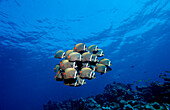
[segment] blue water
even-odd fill
[[[104,87],[108,84],[114,81],[125,83],[130,83],[142,79],[144,80],[149,78],[153,81],[163,81],[158,78],[159,73],[170,70],[170,0],[0,0],[0,80],[0,110],[43,110],[43,105],[49,101],[47,100],[60,101],[72,98],[79,98],[98,94],[103,92]],[[55,74],[53,69],[59,60],[53,58],[56,51],[61,49],[65,51],[74,47],[76,43],[84,43],[88,46],[95,44],[104,50],[105,57],[110,59],[112,62],[112,71],[87,82],[87,84],[80,87],[72,87],[66,86],[61,82],[56,82],[54,78]]]

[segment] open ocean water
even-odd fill
[[[67,100],[71,98],[75,98],[86,97],[102,93],[106,85],[114,81],[124,83],[131,83],[134,81],[150,79],[152,81],[158,81],[162,82],[163,80],[159,78],[159,74],[165,71],[170,71],[170,0],[0,0],[0,110],[43,110],[43,104],[47,103],[49,100],[56,101],[60,101]],[[54,78],[55,74],[56,74],[53,69],[59,60],[55,59],[54,55],[57,50],[65,50],[72,49],[77,43],[84,43],[88,46],[95,44],[104,51],[105,57],[110,59],[112,62],[111,71],[92,80],[86,81],[88,83],[79,87],[70,87],[63,84],[63,82],[56,82]]]

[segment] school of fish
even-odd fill
[[[54,58],[57,58],[62,59],[59,64],[56,65],[54,69],[55,73],[56,71],[55,80],[58,81],[64,81],[64,85],[73,86],[75,87],[80,86],[86,84],[85,79],[89,79],[88,80],[96,78],[95,72],[103,74],[113,69],[110,68],[111,64],[111,62],[109,59],[105,58],[100,58],[100,60],[97,58],[105,56],[104,55],[103,50],[98,48],[97,45],[92,45],[87,48],[85,44],[83,43],[78,43],[80,44],[76,44],[74,48],[65,52],[62,50],[57,51],[55,54]]]

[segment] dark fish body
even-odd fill
[[[64,79],[64,85],[75,86],[77,86],[78,82],[77,84],[77,79]]]

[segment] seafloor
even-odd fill
[[[164,79],[164,83],[162,84],[158,82],[152,82],[147,86],[136,86],[136,90],[132,90],[132,84],[125,84],[114,82],[112,84],[108,84],[105,88],[103,93],[95,96],[91,96],[86,98],[74,99],[72,99],[60,102],[54,102],[50,101],[46,104],[44,104],[44,110],[169,110],[170,106],[170,97],[169,99],[170,93],[170,78],[168,77],[163,77],[161,76],[162,79]]]

